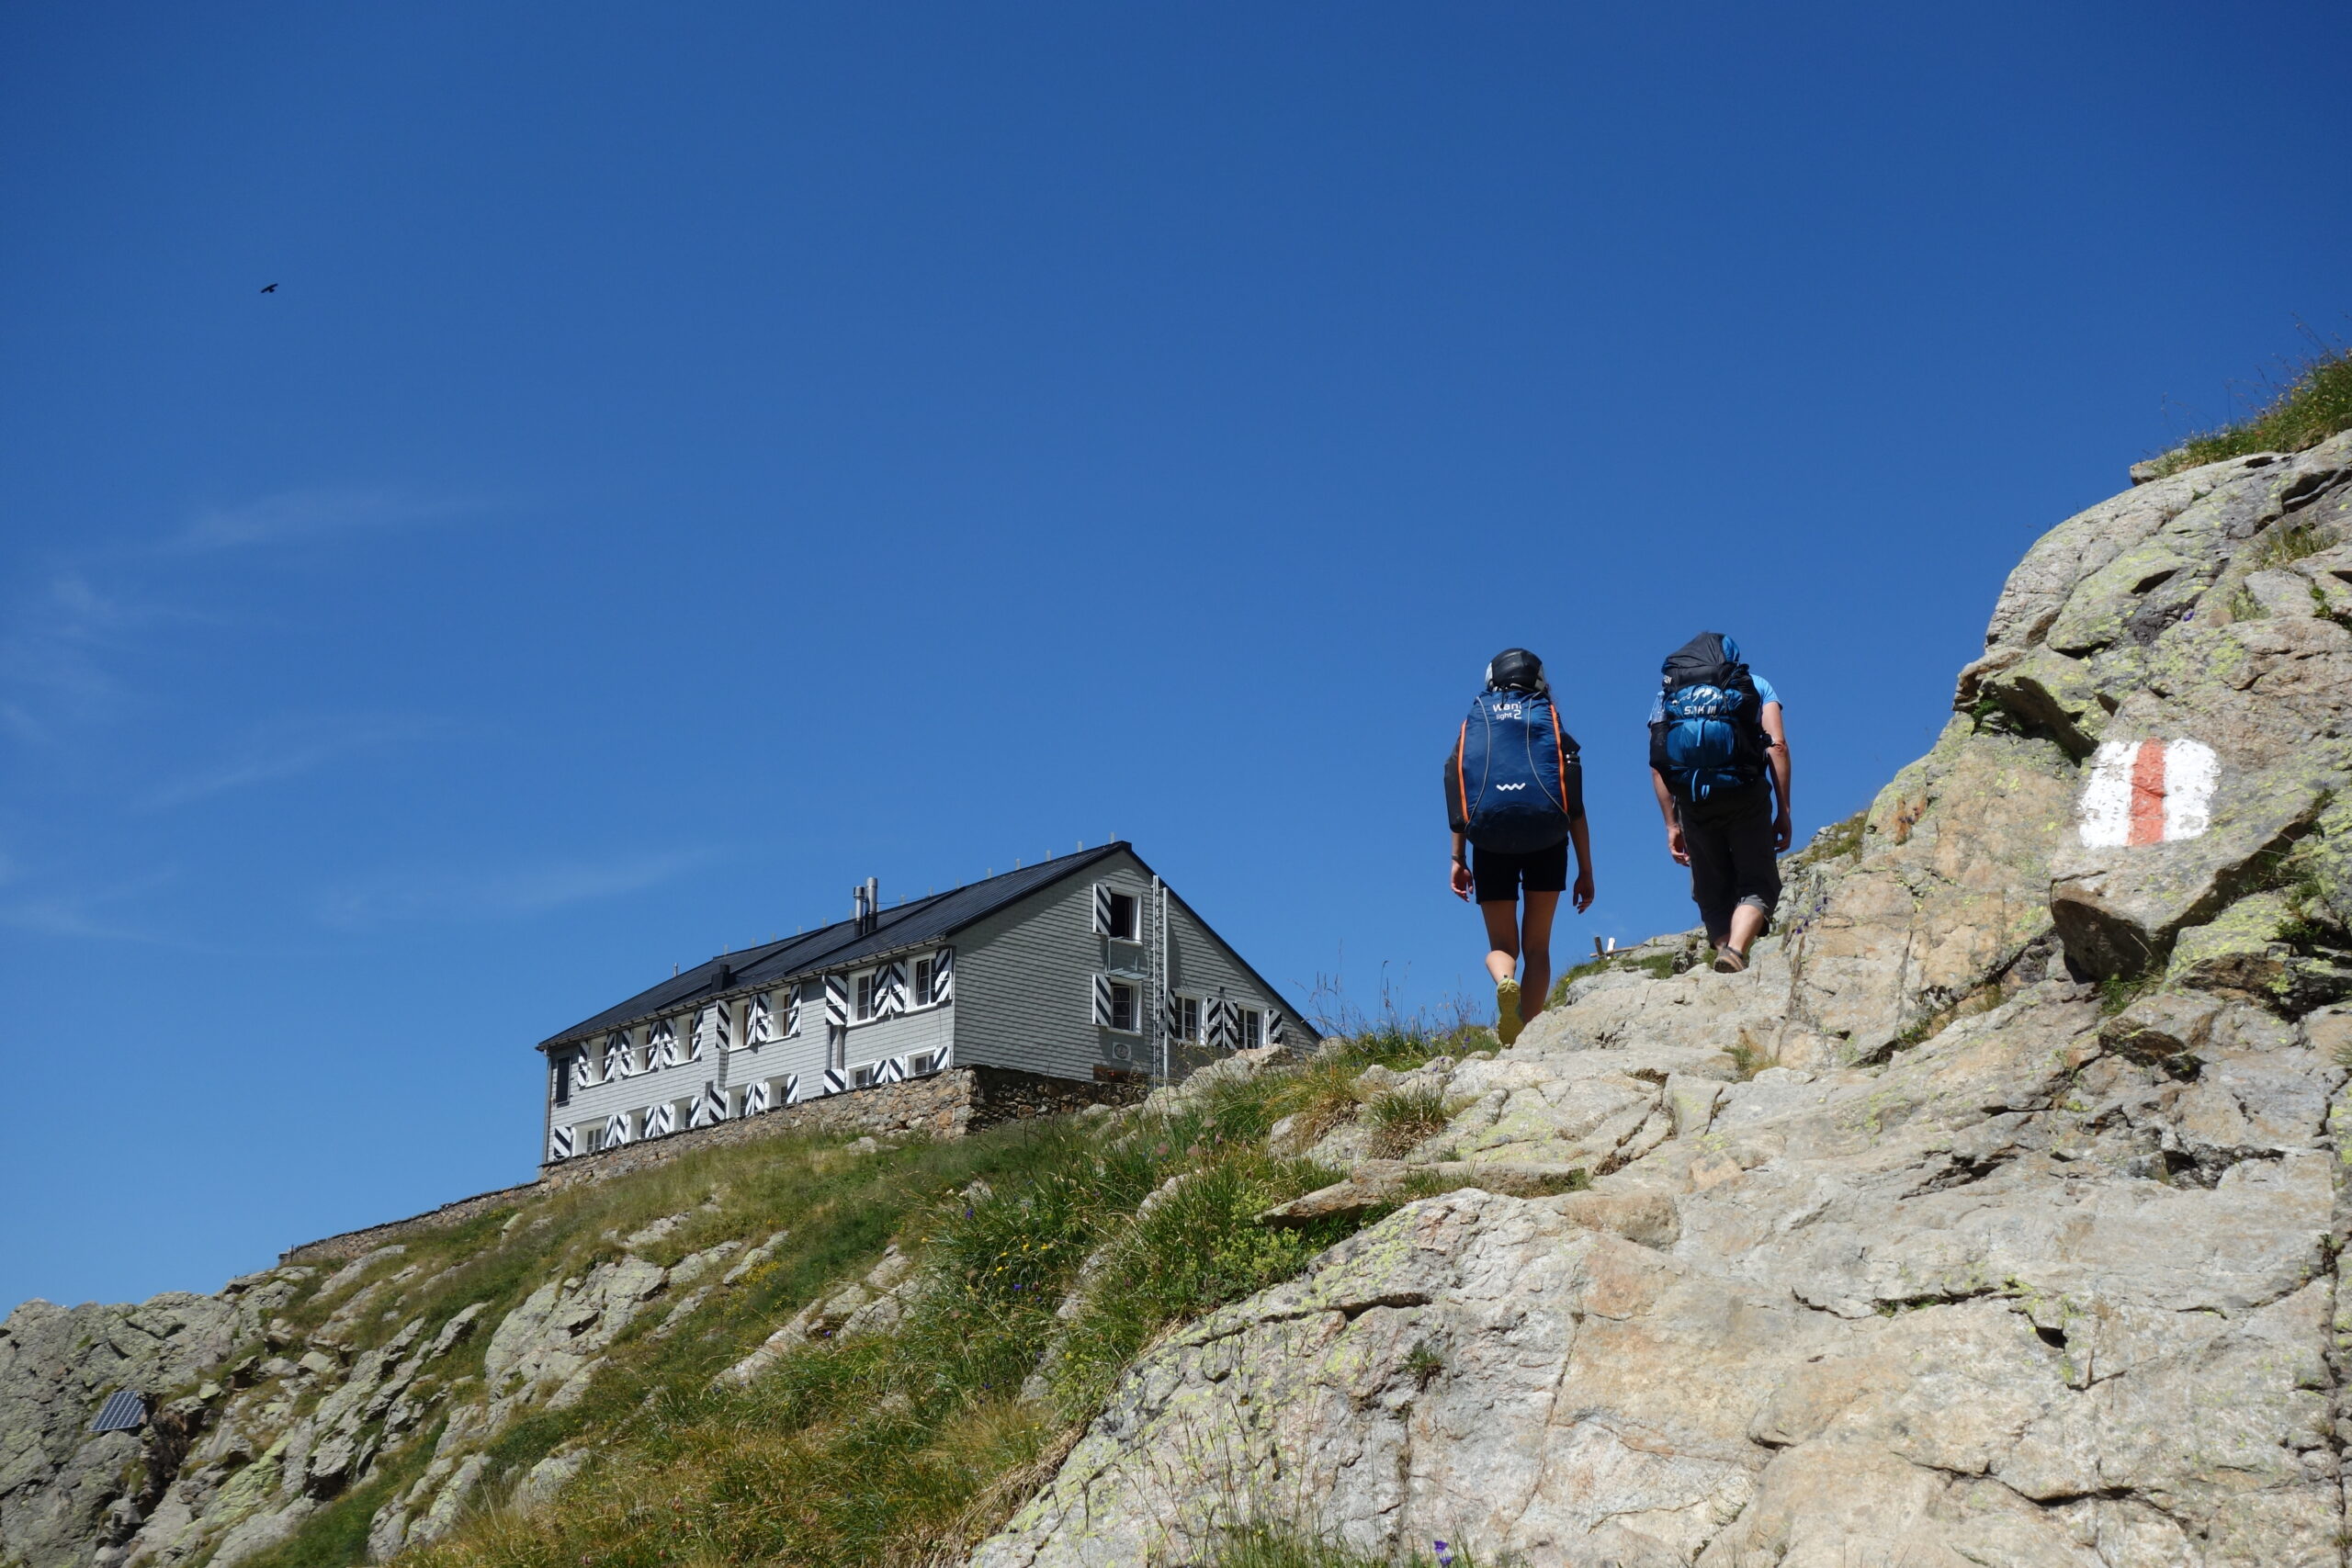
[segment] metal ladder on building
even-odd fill
[[[1154,1081],[1163,1085],[1170,1081],[1172,1064],[1169,1058],[1169,1021],[1167,1015],[1169,977],[1167,943],[1169,893],[1166,886],[1155,874],[1150,887],[1149,940],[1147,950],[1147,996],[1145,1002],[1148,1012],[1147,1057]]]

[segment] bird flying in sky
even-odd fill
[[[261,288],[259,292],[266,294],[276,291],[279,286],[274,282]]]

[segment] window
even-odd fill
[[[1131,942],[1138,941],[1138,900],[1134,895],[1113,892],[1109,896],[1109,915],[1106,932],[1112,939]]]
[[[933,961],[928,957],[914,960],[912,976],[913,985],[912,1005],[918,1008],[931,1006],[933,1000]]]
[[[1134,1032],[1137,1028],[1136,1014],[1136,988],[1131,985],[1114,983],[1111,987],[1111,1010],[1110,1026],[1113,1030],[1126,1032]]]
[[[906,1059],[906,1077],[912,1077],[925,1075],[933,1071],[936,1064],[934,1054],[928,1052],[910,1054]]]
[[[857,1021],[870,1021],[876,1015],[876,974],[859,976],[855,982],[855,998],[854,1017]]]
[[[1175,1039],[1185,1042],[1196,1042],[1200,1039],[1201,1005],[1198,998],[1176,996],[1170,998],[1170,1019],[1171,1032]]]
[[[1256,1049],[1264,1044],[1262,1014],[1255,1010],[1244,1010],[1240,1015],[1240,1044],[1242,1049]]]
[[[850,1080],[852,1087],[861,1089],[873,1086],[877,1080],[878,1069],[876,1065],[865,1065],[851,1070]]]

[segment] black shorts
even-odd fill
[[[1482,904],[1493,902],[1517,903],[1521,886],[1528,892],[1563,893],[1567,886],[1567,845],[1565,841],[1551,848],[1517,854],[1490,852],[1473,846],[1471,856],[1476,901]]]

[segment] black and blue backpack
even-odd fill
[[[1720,633],[1702,633],[1666,659],[1662,667],[1661,716],[1651,724],[1650,760],[1679,800],[1694,803],[1756,784],[1765,777],[1768,739],[1761,722],[1761,702],[1747,665],[1738,660],[1736,645]]]
[[[1490,665],[1489,686],[1476,697],[1445,763],[1445,791],[1451,829],[1488,852],[1517,854],[1549,849],[1566,840],[1571,821],[1582,815],[1581,768],[1577,742],[1562,727],[1534,657],[1512,649]],[[1520,684],[1498,684],[1502,680],[1525,682]]]

